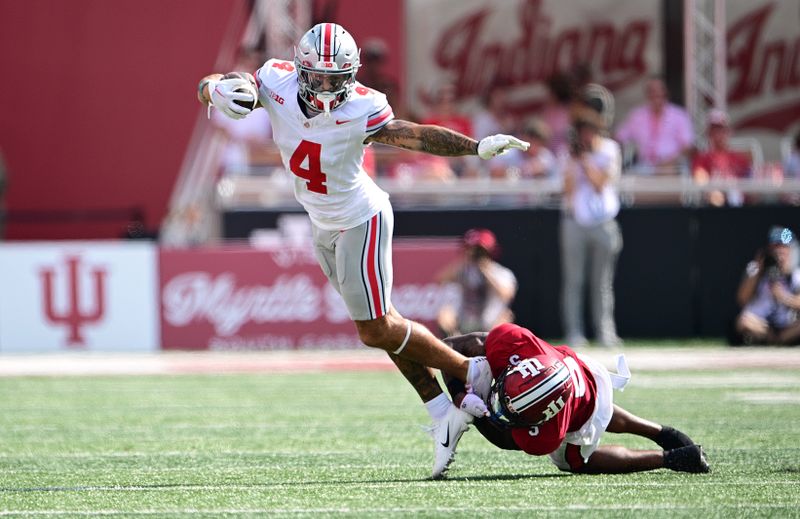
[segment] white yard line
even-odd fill
[[[31,355],[0,355],[0,376],[49,376],[162,375],[220,373],[277,373],[355,371],[376,371],[395,370],[394,365],[382,351],[363,348],[358,350],[318,351],[237,352],[226,353],[214,352],[167,352],[147,354],[75,352]],[[580,350],[609,366],[614,366],[614,355],[624,353],[632,370],[652,370],[721,371],[738,368],[765,369],[779,368],[800,369],[800,348],[634,348],[616,351],[595,348]]]
[[[12,510],[0,511],[0,516],[51,516],[68,515],[107,516],[119,515],[134,516],[170,516],[204,514],[218,515],[267,514],[271,516],[277,514],[291,515],[304,514],[314,515],[321,514],[405,514],[418,513],[425,514],[446,513],[455,514],[469,512],[470,514],[479,513],[489,516],[497,513],[528,512],[557,512],[567,510],[584,511],[695,511],[746,510],[750,511],[767,510],[795,510],[794,504],[754,504],[702,506],[669,504],[639,505],[593,505],[570,504],[561,506],[533,505],[526,507],[505,506],[471,507],[467,510],[460,507],[401,507],[349,508],[345,507],[327,508],[298,508],[294,509],[266,508],[229,509],[221,508],[197,509],[169,509],[135,510],[110,509],[100,510]]]

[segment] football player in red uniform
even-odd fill
[[[484,402],[460,381],[445,377],[454,402],[466,411],[476,416],[475,427],[491,442],[502,449],[521,450],[532,455],[548,455],[560,470],[579,473],[624,473],[665,468],[677,471],[700,473],[708,472],[709,468],[703,449],[682,432],[641,418],[613,404],[612,389],[623,389],[630,376],[623,355],[617,358],[618,373],[611,373],[591,358],[578,354],[566,346],[553,346],[536,336],[529,330],[513,324],[501,324],[488,333],[480,332],[445,339],[453,348],[467,356],[487,355],[495,381],[488,402]],[[653,440],[661,449],[637,450],[611,445],[600,445],[600,437],[605,432],[634,434]]]

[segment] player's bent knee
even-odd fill
[[[565,472],[576,473],[581,473],[586,472],[586,464],[582,455],[580,446],[564,442],[557,450],[550,454],[551,461],[555,464],[558,469]]]
[[[397,334],[397,326],[396,319],[389,315],[385,315],[377,319],[366,321],[357,321],[356,325],[361,342],[367,346],[387,350],[392,350],[397,347],[395,337]]]

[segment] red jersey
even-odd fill
[[[701,168],[708,172],[711,179],[727,179],[746,178],[750,172],[751,166],[751,160],[748,154],[740,152],[728,150],[711,150],[697,155],[693,160],[692,169],[695,170]]]
[[[485,342],[486,355],[495,379],[508,367],[517,365],[522,360],[538,355],[548,355],[564,362],[569,368],[573,378],[574,390],[563,409],[552,419],[538,426],[512,428],[512,436],[517,445],[529,455],[546,455],[556,450],[564,440],[567,433],[579,430],[592,416],[595,407],[596,383],[588,367],[584,364],[573,350],[566,346],[553,346],[536,336],[530,331],[514,324],[506,323],[492,329]]]

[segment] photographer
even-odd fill
[[[743,308],[736,321],[736,330],[745,344],[762,344],[787,345],[800,343],[800,321],[797,314],[800,309],[800,269],[795,264],[792,253],[796,246],[795,236],[789,228],[775,226],[769,231],[767,247],[758,251],[754,259],[748,263],[745,275],[737,291],[737,301]]]
[[[583,322],[583,294],[586,271],[590,272],[589,287],[592,319],[596,336],[601,346],[611,347],[621,345],[615,326],[613,282],[616,260],[622,248],[622,237],[616,218],[620,208],[620,201],[616,186],[621,173],[621,156],[619,144],[604,136],[605,124],[601,115],[591,108],[585,107],[576,111],[573,116],[573,136],[571,140],[569,156],[562,158],[560,170],[563,181],[563,208],[560,228],[562,275],[562,297],[564,326],[567,342],[576,348],[586,344]]]
[[[462,257],[444,269],[438,276],[439,283],[454,283],[459,287],[461,298],[458,307],[447,305],[440,309],[437,319],[441,331],[446,335],[452,335],[484,330],[506,322],[514,321],[510,306],[516,294],[517,288],[516,279],[513,272],[493,259],[500,253],[495,235],[489,229],[471,229],[464,234],[463,241]]]

